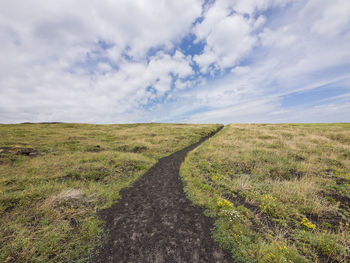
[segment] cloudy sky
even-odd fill
[[[342,0],[175,0],[0,0],[0,123],[53,121],[103,123],[162,122],[229,123],[234,122],[339,122],[350,121],[350,0]]]

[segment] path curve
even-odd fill
[[[204,216],[202,208],[194,206],[187,198],[183,190],[183,184],[179,175],[179,169],[187,153],[220,130],[222,126],[216,132],[185,148],[169,156],[162,158],[134,183],[131,188],[123,189],[120,193],[122,198],[113,206],[100,212],[100,216],[106,222],[105,229],[106,238],[102,247],[94,257],[93,262],[99,262],[103,263],[110,262],[150,262],[154,263],[169,262],[221,262],[233,262],[230,254],[222,250],[211,238],[211,231],[213,227],[214,219]]]

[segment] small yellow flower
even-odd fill
[[[233,206],[228,200],[224,199],[223,200],[219,200],[217,204],[217,205],[219,208],[228,207],[232,208]]]
[[[312,223],[305,217],[304,217],[301,222],[301,224],[308,228],[309,229],[315,229],[316,227],[316,225]]]

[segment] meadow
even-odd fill
[[[180,174],[185,184],[185,192],[194,204],[204,207],[207,215],[216,218],[215,227],[212,234],[215,240],[224,248],[230,250],[236,262],[350,262],[350,124],[232,124],[224,127],[222,131],[189,153],[181,167]]]
[[[201,138],[215,131],[220,125],[147,124],[101,125],[54,123],[29,124],[0,125],[0,262],[86,262],[95,248],[100,242],[103,232],[103,223],[99,220],[98,213],[102,209],[107,208],[120,199],[119,190],[128,187],[159,159],[196,142]]]

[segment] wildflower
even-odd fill
[[[274,213],[276,206],[277,208],[276,201],[277,199],[271,195],[268,195],[266,194],[262,197],[260,207],[263,211],[270,213]]]
[[[224,199],[223,200],[219,200],[217,204],[218,207],[220,208],[229,207],[227,208],[232,208],[233,206],[228,200]]]
[[[236,219],[239,219],[240,217],[240,213],[238,211],[234,210],[224,210],[222,214],[224,216],[231,222],[232,222]]]
[[[306,228],[311,229],[312,229],[312,230],[316,228],[316,225],[312,223],[305,217],[301,220],[301,224],[305,226]]]

